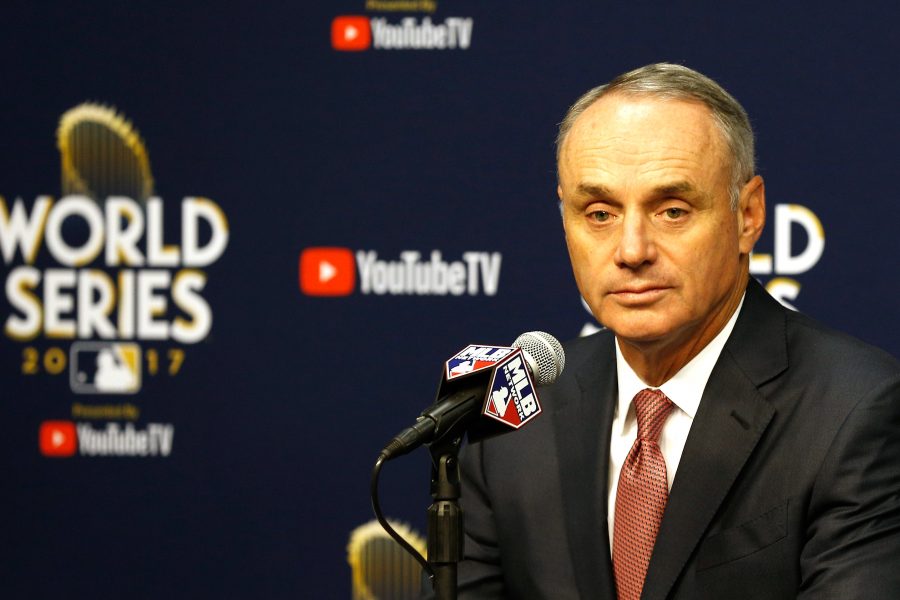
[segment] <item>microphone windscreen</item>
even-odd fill
[[[535,384],[539,386],[553,383],[562,372],[565,364],[565,354],[560,342],[550,334],[539,331],[522,333],[511,345],[522,349],[532,367]]]

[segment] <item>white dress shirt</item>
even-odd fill
[[[608,524],[610,548],[612,550],[616,494],[621,468],[637,436],[637,420],[632,401],[636,394],[645,388],[660,389],[675,405],[663,427],[658,443],[666,464],[668,485],[670,490],[695,415],[708,379],[735,324],[743,303],[743,299],[725,326],[714,339],[670,379],[657,388],[648,385],[641,380],[624,358],[617,340],[616,349],[618,387],[618,401],[612,427],[608,489]]]

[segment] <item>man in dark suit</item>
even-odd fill
[[[572,106],[561,126],[558,142],[559,193],[567,242],[578,289],[605,330],[567,344],[565,373],[541,394],[545,415],[516,433],[473,444],[464,450],[465,559],[460,566],[460,598],[588,599],[900,598],[900,365],[888,355],[782,307],[749,277],[749,256],[765,222],[764,186],[753,165],[753,137],[744,109],[713,80],[682,66],[659,64],[633,71],[589,92]]]

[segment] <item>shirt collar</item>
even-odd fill
[[[658,387],[675,405],[692,419],[696,414],[705,387],[724,346],[734,327],[744,301],[743,295],[740,303],[722,330],[687,364],[683,367],[671,378]],[[642,390],[654,386],[649,386],[641,380],[624,358],[617,339],[615,346],[619,395],[617,409],[617,415],[626,414],[635,395]],[[625,419],[622,419],[624,429]]]

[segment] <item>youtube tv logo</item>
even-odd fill
[[[300,255],[299,264],[299,283],[301,291],[306,295],[317,296],[345,296],[350,294],[354,291],[356,280],[356,271],[353,252],[349,248],[335,247],[311,247],[303,250]]]
[[[331,40],[332,46],[335,50],[344,51],[362,51],[368,49],[371,44],[371,30],[369,20],[366,16],[346,16],[341,16],[335,17],[332,23],[331,34]]]
[[[39,436],[39,448],[42,455],[49,457],[68,457],[72,456],[76,453],[77,445],[77,438],[76,427],[74,423],[70,421],[45,421],[40,425]]]
[[[462,252],[460,259],[446,258],[442,250],[434,249],[426,253],[413,249],[401,250],[396,258],[384,258],[374,249],[354,250],[344,247],[310,247],[301,251],[299,259],[299,287],[303,294],[314,296],[346,296],[357,292],[363,295],[428,296],[496,295],[498,291],[502,258],[502,253],[470,250]]]

